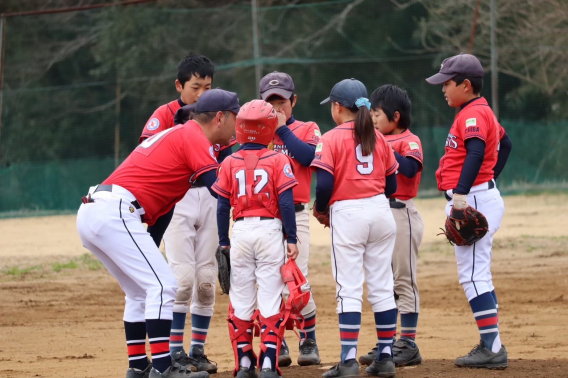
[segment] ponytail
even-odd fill
[[[368,156],[374,151],[376,142],[376,135],[374,126],[370,111],[370,103],[368,99],[362,97],[357,100],[355,104],[358,109],[356,114],[354,132],[357,143],[361,144],[363,155]]]

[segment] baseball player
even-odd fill
[[[294,190],[294,203],[300,254],[296,262],[304,277],[308,277],[308,267],[310,240],[308,204],[310,200],[311,179],[312,173],[310,166],[315,154],[315,149],[321,135],[318,125],[313,122],[303,122],[295,119],[292,112],[297,100],[294,82],[288,74],[279,72],[273,72],[263,77],[259,85],[261,98],[271,104],[277,112],[282,111],[286,117],[286,123],[277,126],[273,141],[274,151],[287,155],[291,159],[293,171],[298,183]],[[305,320],[304,331],[301,335],[299,350],[298,364],[303,366],[317,364],[321,362],[316,341],[316,306],[311,293],[309,302],[302,311]],[[288,366],[292,363],[285,341],[280,349],[279,366]],[[302,288],[303,292],[311,291],[309,283]]]
[[[282,113],[276,113],[270,104],[262,100],[254,100],[242,106],[237,118],[236,134],[241,148],[222,163],[219,168],[217,181],[212,188],[219,194],[217,216],[220,246],[230,249],[231,270],[229,294],[232,306],[229,315],[229,331],[235,356],[235,375],[239,378],[250,378],[257,377],[255,366],[261,368],[261,378],[281,377],[277,356],[282,342],[281,336],[284,327],[281,307],[284,284],[280,272],[285,260],[283,233],[287,234],[287,258],[295,259],[298,255],[294,207],[293,190],[297,183],[288,157],[267,149],[267,145],[273,141],[275,127],[286,124],[286,116]],[[261,350],[258,360],[252,349],[254,311],[257,301],[260,314],[261,332]],[[228,236],[231,206],[233,210],[234,225],[231,242]]]
[[[209,188],[216,179],[217,162],[213,152],[214,144],[228,145],[234,132],[236,116],[239,106],[236,94],[218,89],[209,92],[200,98],[197,108],[206,108],[207,112],[196,112],[195,121],[164,130],[141,143],[129,156],[102,184],[91,187],[78,212],[77,227],[84,247],[92,252],[118,281],[126,296],[124,323],[129,360],[126,378],[152,378],[209,377],[207,372],[190,373],[189,368],[172,361],[169,350],[173,305],[176,295],[177,285],[172,272],[142,222],[153,225],[158,218],[169,211],[186,193],[194,181],[201,178]],[[149,339],[152,358],[151,365],[146,355],[145,347],[146,333]]]
[[[324,374],[323,378],[359,376],[359,365],[356,359],[358,338],[361,320],[363,284],[367,276],[368,299],[373,309],[379,342],[379,352],[370,366],[365,369],[367,374],[384,377],[394,377],[395,367],[392,356],[392,344],[396,326],[396,306],[393,290],[393,275],[391,264],[396,235],[396,226],[387,197],[393,194],[397,189],[396,172],[399,165],[390,146],[380,132],[375,130],[370,113],[370,104],[365,86],[359,80],[347,79],[336,84],[322,104],[331,102],[331,115],[338,126],[323,135],[316,149],[316,155],[311,165],[317,172],[316,200],[314,207],[314,214],[320,223],[331,227],[332,247],[332,270],[336,285],[336,294],[341,343],[340,363]]]
[[[415,342],[420,301],[417,283],[417,267],[418,251],[423,235],[424,227],[421,215],[414,205],[413,198],[417,196],[423,164],[422,146],[419,138],[409,130],[411,119],[411,103],[406,91],[393,85],[384,85],[373,92],[370,99],[371,105],[371,113],[375,127],[382,133],[393,149],[396,159],[399,164],[397,179],[397,190],[390,198],[390,205],[396,224],[397,231],[392,263],[394,279],[394,290],[401,321],[401,334],[399,340],[393,343],[393,358],[396,366],[409,366],[421,364],[422,360],[419,350]],[[379,344],[370,352],[358,359],[363,365],[370,365],[376,357]]]
[[[472,245],[454,246],[458,269],[459,281],[464,290],[479,328],[481,341],[470,353],[456,359],[455,364],[460,367],[503,369],[508,365],[507,352],[500,338],[498,323],[498,306],[490,270],[493,236],[500,227],[504,211],[504,203],[496,184],[496,180],[504,167],[512,147],[512,143],[494,115],[485,98],[480,96],[484,73],[482,65],[475,56],[467,54],[461,54],[444,60],[438,73],[425,80],[432,85],[442,85],[442,90],[448,105],[459,109],[448,135],[445,146],[445,153],[441,160],[436,175],[439,190],[444,191],[447,200],[446,213],[454,221],[471,206],[483,214],[488,221],[488,232],[483,238]],[[455,227],[459,229],[459,220]]]
[[[170,212],[159,219],[155,225],[147,227],[158,247],[164,234],[166,254],[178,284],[178,289],[174,305],[170,349],[173,358],[182,364],[194,364],[199,371],[217,372],[217,366],[209,361],[203,352],[215,301],[215,290],[217,266],[214,253],[217,245],[216,208],[216,199],[209,192],[202,180],[196,180],[186,195]],[[214,65],[206,56],[189,54],[178,65],[178,74],[175,84],[181,98],[159,107],[147,123],[141,136],[140,141],[156,133],[170,128],[177,124],[187,121],[190,111],[196,111],[192,106],[204,92],[210,90],[214,72]],[[191,301],[191,323],[192,327],[191,342],[188,356],[183,347],[186,316],[190,309]],[[232,152],[231,147],[214,146],[214,152],[219,162]]]

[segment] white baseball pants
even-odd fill
[[[141,216],[131,203],[136,200],[130,192],[119,186],[113,185],[113,192],[97,192],[92,195],[93,203],[81,204],[77,217],[77,227],[83,246],[92,252],[118,281],[126,295],[124,322],[142,322],[146,319],[172,320],[172,309],[177,289],[176,282],[166,261],[141,222]]]
[[[330,215],[332,246],[331,262],[333,275],[336,282],[337,313],[352,312],[362,312],[363,284],[366,278],[368,292],[367,298],[371,305],[374,312],[381,312],[396,308],[393,285],[393,274],[391,265],[396,235],[396,225],[387,198],[383,194],[372,197],[361,199],[338,201],[331,206]]]
[[[464,289],[466,296],[469,301],[484,293],[494,291],[491,272],[492,243],[494,235],[500,227],[504,212],[504,202],[497,187],[488,190],[488,183],[473,186],[467,197],[468,205],[472,206],[482,213],[487,219],[489,226],[489,230],[486,236],[471,246],[455,246],[455,252],[456,256],[459,280]],[[446,204],[446,214],[449,215],[453,205],[453,199]],[[447,193],[450,197],[454,194],[449,190]]]
[[[218,269],[215,254],[218,244],[218,236],[216,216],[217,202],[206,187],[191,188],[176,205],[172,219],[164,235],[165,250],[168,261],[177,281],[178,289],[174,306],[174,312],[189,313],[191,301],[191,313],[203,316],[212,316],[215,302],[215,289]]]
[[[250,320],[257,304],[262,316],[266,318],[278,314],[281,308],[282,294],[284,287],[280,270],[284,264],[285,253],[282,229],[282,223],[280,219],[260,219],[260,217],[247,217],[237,221],[233,224],[230,257],[231,261],[230,298],[236,317],[246,321]],[[256,287],[258,283],[258,292]]]

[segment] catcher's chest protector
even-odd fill
[[[279,218],[279,208],[275,198],[271,198],[268,193],[255,193],[255,171],[261,156],[268,151],[266,148],[256,151],[247,151],[243,150],[239,151],[239,154],[244,160],[246,170],[245,177],[245,195],[240,196],[237,201],[236,211],[232,213],[235,215],[240,214],[244,210],[249,209],[251,210],[261,208],[266,208],[275,218]]]

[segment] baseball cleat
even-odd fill
[[[149,378],[150,370],[152,369],[152,365],[151,363],[146,367],[147,368],[143,370],[132,368],[127,369],[126,378]]]
[[[393,344],[392,352],[393,350],[393,359],[396,366],[397,367],[420,365],[422,362],[422,358],[419,349],[416,344],[402,338]]]
[[[336,365],[328,371],[321,376],[324,378],[348,377],[360,377],[359,364],[354,358],[345,363],[340,363]]]
[[[504,369],[508,367],[508,359],[507,352],[503,344],[499,352],[495,353],[485,347],[483,340],[481,340],[479,345],[475,346],[466,356],[459,357],[455,360],[455,364],[457,367],[478,368],[482,368],[500,370]]]
[[[365,372],[369,375],[387,378],[395,377],[396,370],[395,369],[395,364],[392,358],[386,358],[380,361],[373,360],[372,364],[365,369]]]
[[[319,350],[316,342],[312,339],[306,339],[299,347],[299,351],[300,353],[298,359],[298,365],[303,366],[316,365],[320,365],[321,361],[319,354]]]
[[[377,356],[378,351],[378,347],[376,346],[372,348],[372,349],[367,355],[363,355],[359,357],[359,362],[363,365],[371,365],[376,358]]]
[[[182,349],[170,353],[173,361],[178,364],[182,366],[186,367],[186,369],[193,371],[197,371],[197,367],[196,367],[198,362],[194,359],[188,356],[185,351]]]
[[[153,367],[151,370],[148,378],[208,378],[210,373],[204,372],[193,372],[187,367],[174,362],[168,369],[161,373]]]
[[[281,376],[277,371],[273,371],[273,370],[269,368],[266,368],[262,369],[260,374],[260,378],[280,378]]]
[[[258,378],[258,375],[254,366],[249,367],[251,368],[244,367],[240,367],[236,375],[236,378]]]
[[[217,374],[217,364],[214,362],[209,360],[204,353],[204,348],[197,345],[193,345],[190,350],[191,358],[197,362],[193,365],[196,366],[198,372],[205,371],[211,374]]]
[[[288,345],[282,345],[279,353],[278,360],[278,366],[281,367],[286,367],[291,365],[292,361],[292,360],[289,354],[289,350],[287,346]]]

